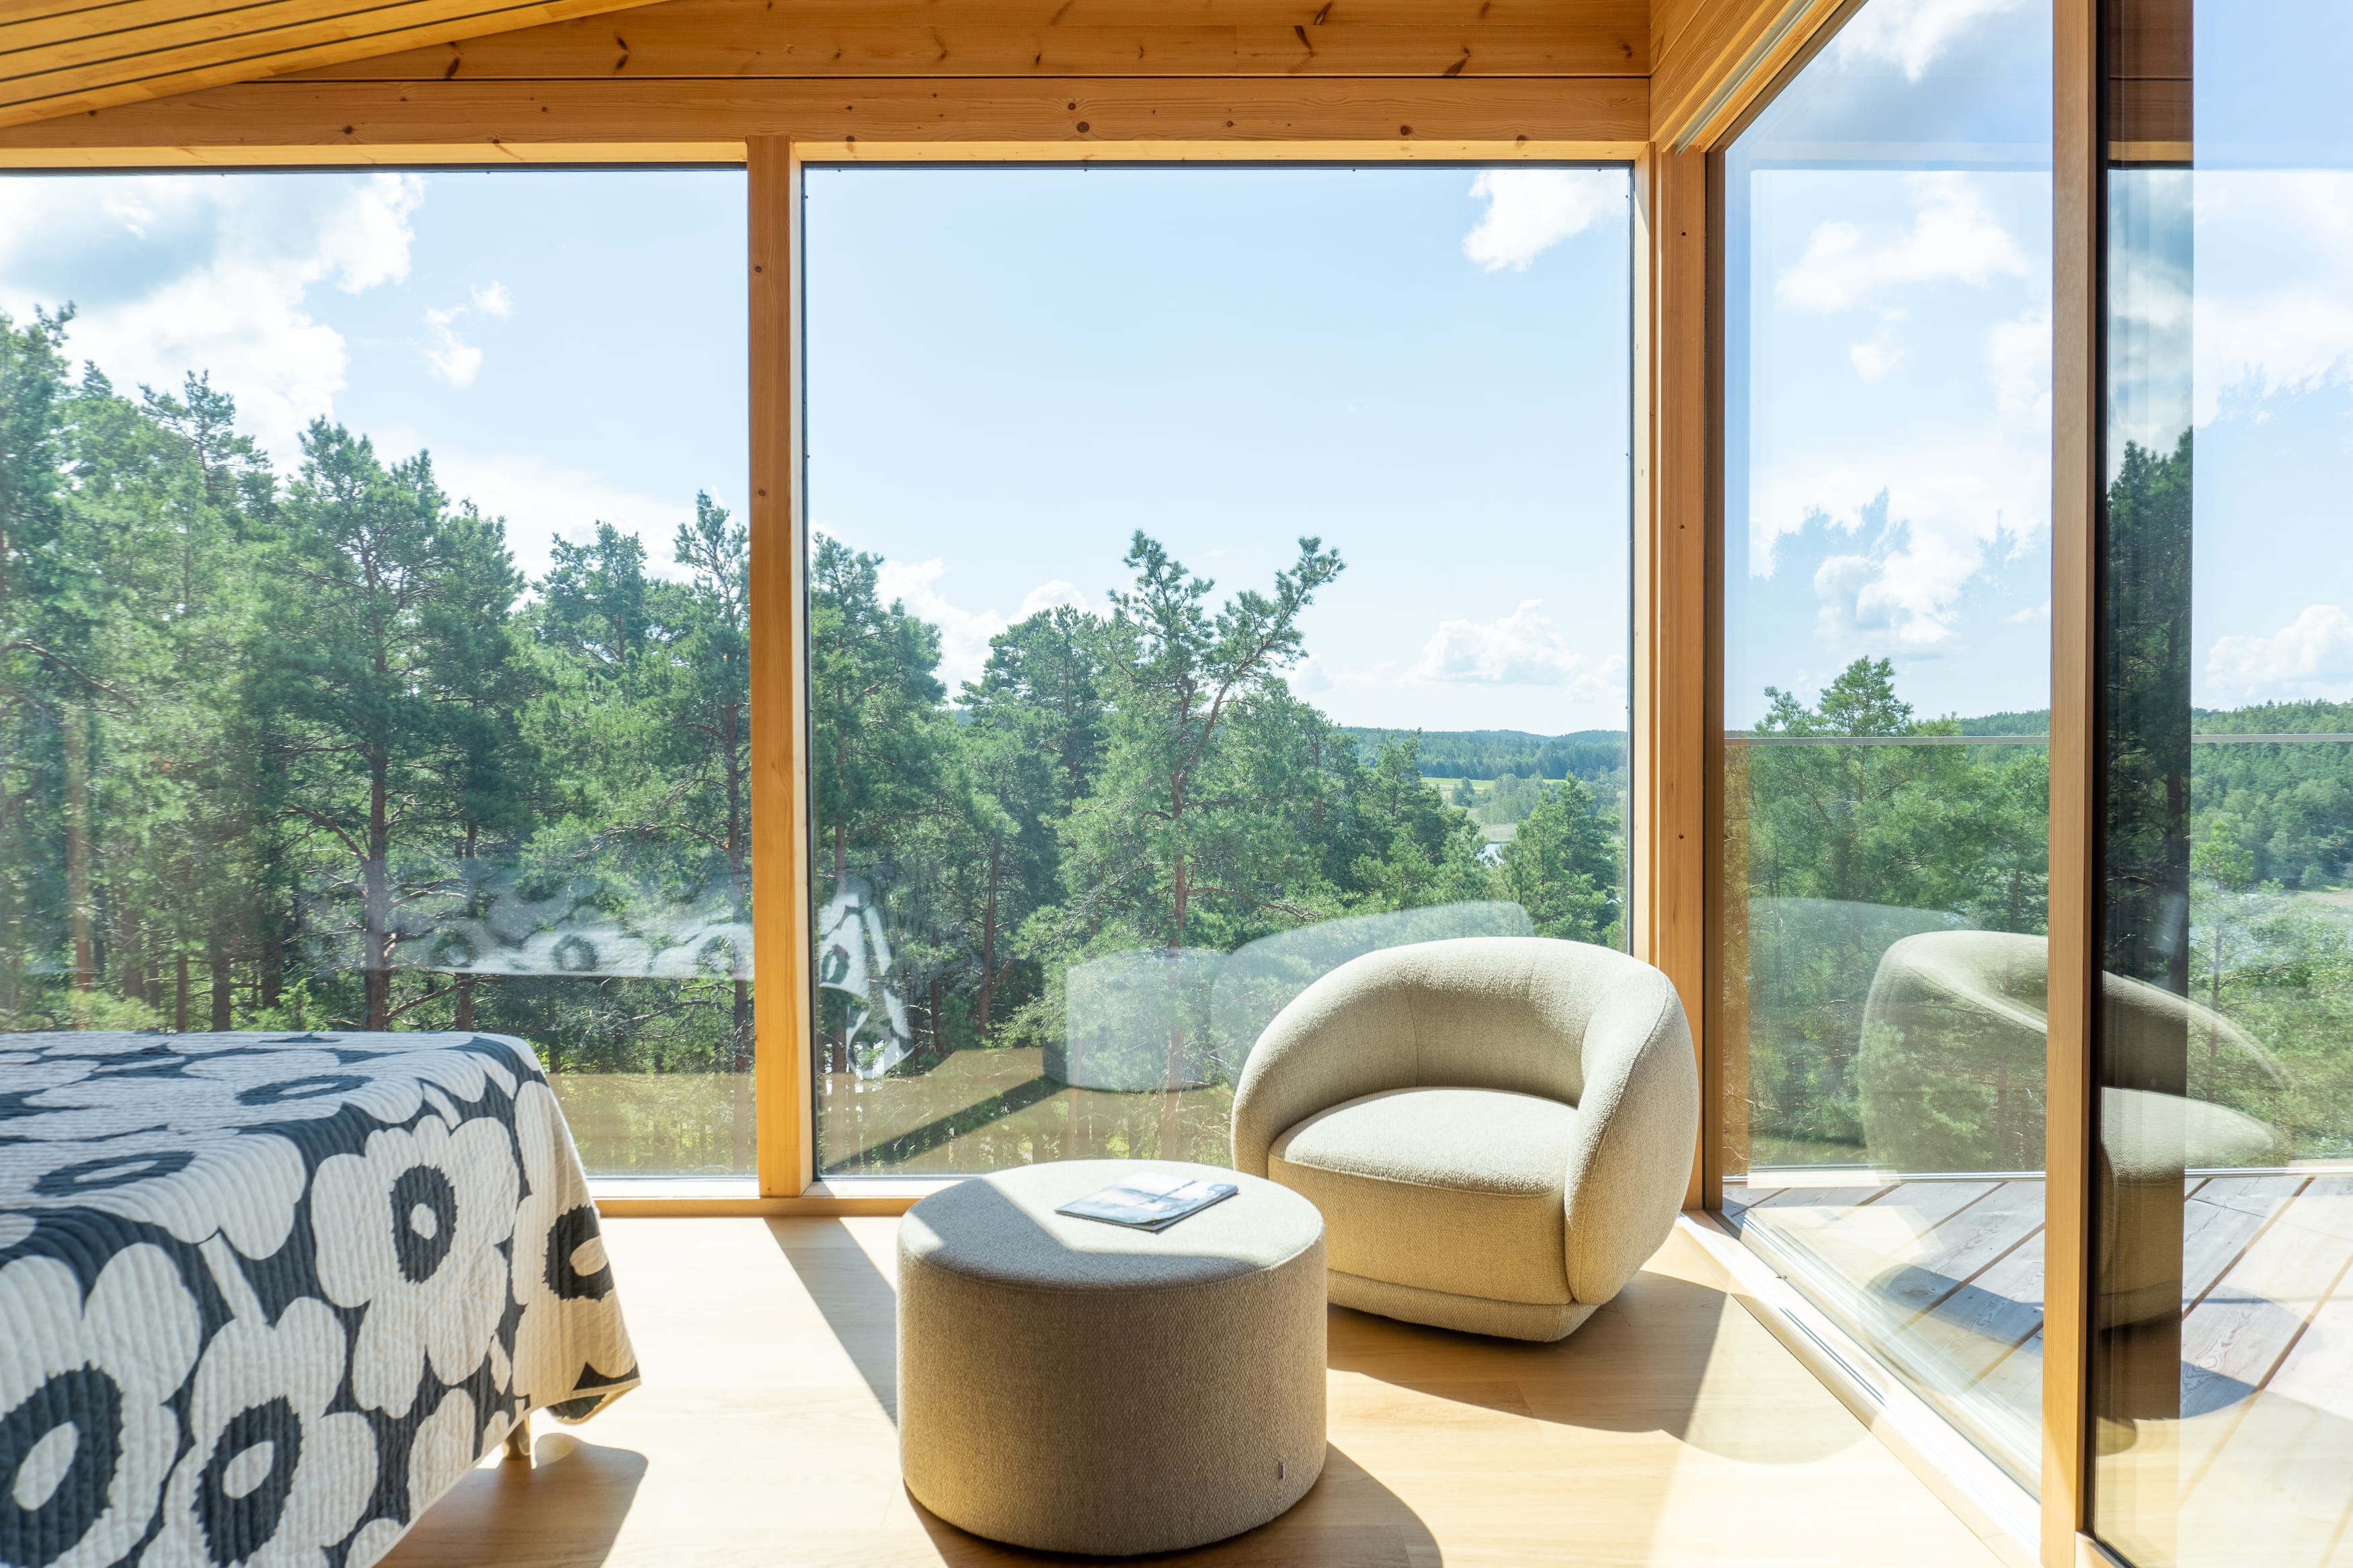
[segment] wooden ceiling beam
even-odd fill
[[[355,5],[350,0],[265,0],[262,4],[222,5],[216,0],[129,0],[123,4],[62,11],[48,4],[0,10],[0,127],[74,114],[436,42],[467,38],[628,7],[628,0],[531,0],[518,5],[485,0],[394,0],[390,4]]]
[[[1253,142],[1387,143],[1401,157],[1632,156],[1648,133],[1648,90],[1643,78],[1542,79],[960,79],[955,80],[471,83],[258,82],[0,130],[0,167],[229,165],[301,163],[473,163],[580,159],[715,161],[740,159],[745,139],[763,135],[839,146],[846,157],[911,143],[989,142],[1050,144],[1081,155],[1119,156],[1123,148],[1189,142],[1227,157]]]
[[[311,79],[463,79],[1303,75],[1508,76],[1647,75],[1649,67],[1647,0],[781,0],[774,6],[747,7],[741,0],[666,0],[621,16],[567,22],[350,62],[305,73]]]

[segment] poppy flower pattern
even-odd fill
[[[532,1049],[511,1037],[460,1034],[79,1034],[10,1036],[0,1054],[0,1567],[367,1568],[528,1411],[583,1420],[638,1384],[638,1371],[577,1156]]]

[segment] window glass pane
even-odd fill
[[[2137,1564],[2317,1564],[2343,1560],[2353,1514],[2353,537],[2342,523],[2348,435],[2353,435],[2353,146],[2334,93],[2353,59],[2353,20],[2342,5],[2116,3],[2110,5],[2105,664],[2105,907],[2093,1356],[2096,1531]]]
[[[1731,144],[1719,164],[1725,217],[1725,706],[1722,972],[1725,1203],[1749,1243],[2026,1486],[2038,1480],[2048,729],[2050,141],[2049,16],[2039,3],[1956,11],[1871,0]]]
[[[752,1171],[744,643],[744,193],[740,173],[264,174],[0,178],[0,1028],[467,1029],[518,1035],[538,1048],[592,1173],[722,1174]]]
[[[1623,945],[1630,575],[1630,181],[1625,169],[866,169],[813,170],[806,177],[812,777],[816,837],[819,1168],[830,1173],[976,1171],[1069,1155],[1168,1156],[1226,1163],[1231,1084],[1266,1021],[1313,979],[1360,952],[1426,939],[1536,933]]]

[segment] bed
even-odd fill
[[[639,1377],[580,1161],[533,1052],[520,1039],[468,1033],[145,1034],[90,1032],[0,1036],[0,1563],[17,1568],[301,1563],[363,1568],[385,1555],[419,1514],[533,1412],[582,1421],[635,1386]]]

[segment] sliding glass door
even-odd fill
[[[1798,1288],[2030,1489],[2039,1468],[2049,692],[2050,22],[2044,4],[1929,15],[1894,0],[1860,8],[1719,156],[1724,321],[1723,761],[1718,1019],[1725,1211]]]
[[[2353,532],[2346,499],[2353,449],[2353,144],[2336,98],[2353,59],[2353,15],[2335,3],[2111,0],[2108,8],[2105,500],[2101,564],[2105,904],[2093,1288],[2094,1519],[2098,1535],[2138,1566],[2316,1568],[2353,1553]]]

